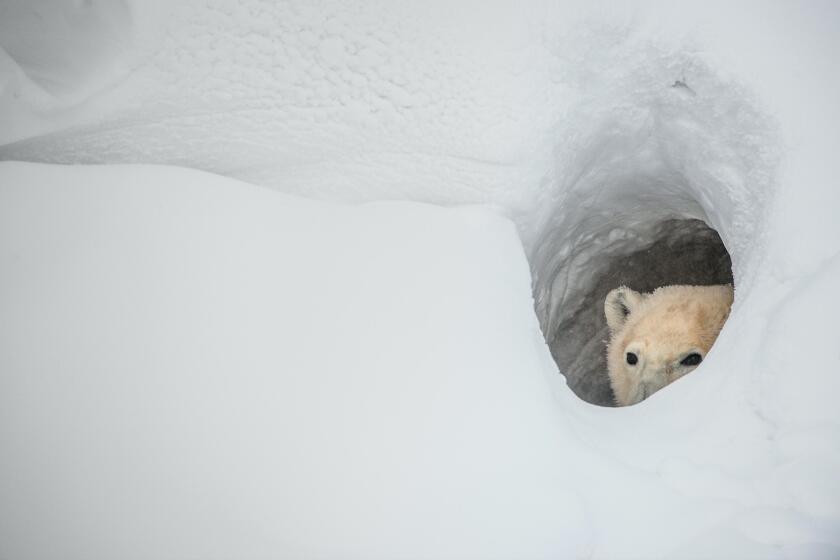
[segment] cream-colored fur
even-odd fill
[[[617,404],[621,406],[636,404],[696,368],[691,362],[699,359],[691,354],[698,354],[703,360],[717,337],[728,315],[733,299],[733,288],[729,285],[705,286],[674,285],[659,288],[648,294],[642,294],[625,287],[616,288],[607,295],[604,306],[611,337],[607,350],[608,373]],[[635,364],[628,363],[628,352],[635,355]]]

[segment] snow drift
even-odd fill
[[[561,443],[555,437],[556,414],[545,376],[557,377],[542,351],[541,334],[530,307],[528,266],[511,223],[484,212],[450,210],[404,203],[375,204],[349,209],[292,199],[272,191],[196,172],[162,168],[68,168],[2,164],[2,181],[2,372],[2,556],[12,558],[46,557],[87,558],[334,556],[353,557],[540,555],[563,548],[584,528],[578,497],[562,484]]]
[[[156,166],[74,167],[3,163],[0,174],[0,557],[18,558],[274,556],[367,557],[691,557],[830,558],[840,554],[840,447],[834,318],[839,313],[840,229],[834,215],[840,199],[831,162],[839,142],[836,11],[832,5],[649,6],[614,16],[593,8],[496,3],[362,4],[144,2],[63,4],[45,1],[7,3],[0,18],[0,158],[50,163],[179,164],[227,176]],[[599,277],[661,239],[696,240],[717,263],[709,278],[732,273],[737,290],[732,314],[703,367],[634,408],[597,408],[573,395],[552,359],[546,336],[560,362],[597,337],[597,325],[571,320],[596,294]],[[344,207],[336,202],[403,199]]]

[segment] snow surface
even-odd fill
[[[0,159],[48,163],[175,164],[222,174],[148,165],[75,167],[0,163],[0,558],[356,557],[837,558],[840,553],[840,429],[836,287],[840,284],[840,197],[833,160],[840,143],[837,7],[833,2],[647,3],[623,9],[544,2],[295,2],[7,0],[0,5]],[[591,407],[565,387],[541,335],[576,303],[603,263],[649,242],[657,223],[672,218],[701,218],[717,229],[731,254],[737,290],[732,315],[702,368],[633,408]]]

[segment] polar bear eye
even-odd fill
[[[628,364],[633,365],[637,364],[638,362],[638,357],[635,353],[629,352],[626,355],[626,360]]]
[[[702,356],[697,353],[692,353],[685,357],[681,362],[682,365],[687,366],[698,365],[702,360]]]

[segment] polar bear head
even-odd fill
[[[607,351],[608,373],[617,404],[621,406],[636,404],[660,389],[693,370],[700,364],[716,339],[728,315],[733,299],[733,288],[729,285],[705,286],[674,285],[659,288],[648,294],[643,294],[622,286],[611,291],[606,297],[604,307],[610,335]]]

